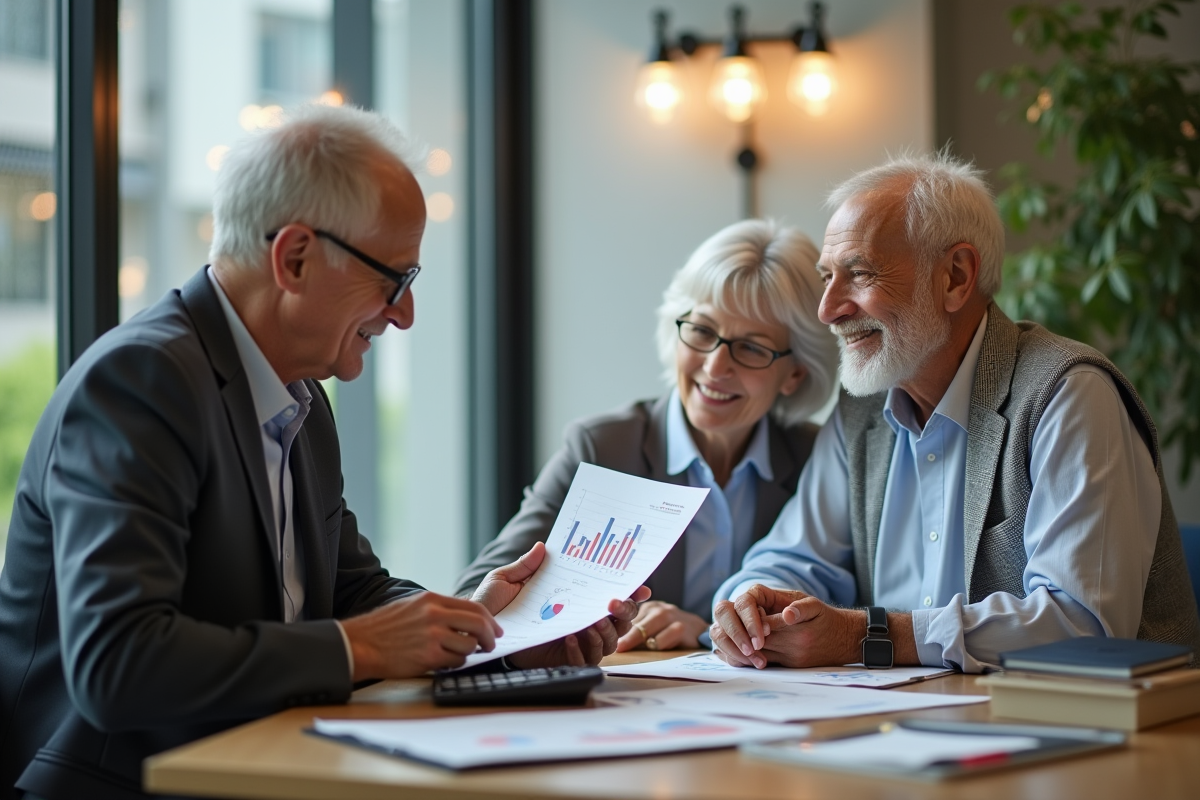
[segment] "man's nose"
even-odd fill
[[[412,326],[415,318],[414,293],[410,286],[395,304],[387,306],[384,311],[385,318],[393,325],[402,330],[406,330]]]
[[[856,312],[856,308],[845,290],[843,281],[834,275],[827,282],[819,305],[818,316],[821,322],[826,325],[830,325],[851,316]]]

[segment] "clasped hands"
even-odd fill
[[[803,592],[774,589],[757,584],[732,601],[720,601],[714,608],[714,621],[710,628],[715,654],[732,666],[752,666],[762,670],[770,662],[792,668],[848,664],[860,660],[860,642],[865,631],[865,613],[861,610],[837,608]]]
[[[341,621],[355,659],[353,680],[412,677],[434,669],[459,667],[477,648],[490,652],[503,632],[493,616],[509,604],[544,561],[547,549],[540,541],[515,562],[489,572],[470,600],[425,592],[407,596],[365,614]],[[544,666],[594,664],[616,650],[618,639],[629,631],[640,603],[648,599],[651,591],[643,585],[628,600],[611,599],[608,608],[609,616],[583,630],[550,643],[525,650],[507,657],[512,665],[521,668]]]

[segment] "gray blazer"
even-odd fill
[[[564,446],[546,463],[532,486],[526,488],[520,510],[461,574],[454,592],[459,595],[471,594],[490,570],[515,560],[536,542],[546,540],[581,461],[633,475],[674,484],[685,484],[686,475],[667,475],[666,421],[670,394],[657,399],[637,402],[615,412],[572,423],[566,430]],[[811,423],[802,423],[784,428],[769,418],[769,449],[774,481],[759,481],[752,541],[759,541],[770,529],[783,506],[795,492],[802,467],[809,458],[818,427]],[[687,539],[686,532],[647,581],[654,598],[679,605],[683,603]]]
[[[272,510],[259,429],[247,379],[215,292],[202,270],[183,287],[94,343],[64,377],[36,428],[18,483],[0,588],[0,799],[17,797],[16,789],[50,798],[140,798],[142,759],[236,724],[295,705],[344,702],[352,690],[343,639],[332,618],[350,616],[421,588],[387,576],[342,500],[339,444],[327,399],[317,383],[309,382],[313,407],[292,447],[295,533],[306,567],[305,621],[284,625]]]

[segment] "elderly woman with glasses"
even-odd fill
[[[767,221],[751,220],[728,226],[703,243],[673,278],[658,312],[658,348],[671,391],[658,399],[641,401],[611,413],[575,422],[567,428],[564,447],[544,466],[517,513],[459,578],[456,594],[470,594],[491,569],[511,562],[549,534],[579,464],[585,462],[655,480],[710,489],[710,493],[683,536],[647,582],[656,598],[642,605],[632,629],[619,641],[618,650],[695,648],[710,624],[712,597],[722,582],[737,570],[746,551],[769,531],[783,505],[795,492],[800,473],[809,455],[818,426],[807,420],[827,403],[835,388],[838,356],[835,338],[816,316],[823,288],[814,266],[819,252],[806,235]]]

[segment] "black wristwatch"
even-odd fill
[[[866,608],[867,616],[867,635],[862,641],[862,661],[865,667],[872,669],[890,669],[893,665],[893,644],[888,637],[887,611],[882,607],[872,606]]]

